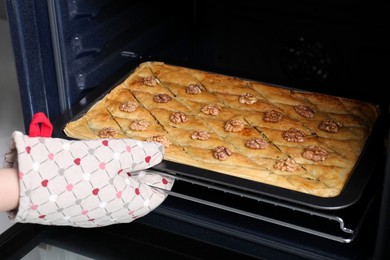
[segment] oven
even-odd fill
[[[382,114],[372,142],[355,171],[362,175],[370,175],[364,182],[350,188],[353,196],[313,204],[311,200],[288,199],[289,193],[279,198],[242,189],[239,180],[233,185],[215,181],[207,177],[195,178],[186,174],[190,169],[162,164],[160,170],[164,173],[164,167],[174,171],[178,178],[170,194],[163,204],[149,214],[131,223],[93,229],[83,229],[16,224],[0,236],[0,251],[6,256],[15,259],[21,258],[36,247],[44,251],[50,248],[61,248],[94,259],[138,257],[176,257],[182,259],[207,259],[215,257],[274,259],[389,259],[390,175],[387,135],[389,131],[388,118],[389,97],[383,94],[384,84],[389,67],[390,49],[385,33],[389,28],[383,1],[360,3],[353,1],[288,1],[284,0],[270,1],[231,0],[222,2],[197,0],[191,1],[104,1],[5,0],[15,57],[24,118],[26,127],[35,112],[45,112],[53,123],[55,136],[64,137],[62,126],[81,112],[104,91],[114,85],[143,61],[161,61],[298,89],[318,92],[372,102],[381,106]]]

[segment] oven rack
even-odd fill
[[[333,210],[322,210],[305,206],[258,194],[242,190],[224,185],[182,175],[179,173],[169,171],[163,172],[159,169],[160,174],[175,179],[174,187],[169,191],[159,188],[149,184],[152,188],[166,193],[171,196],[242,215],[254,219],[266,222],[307,233],[315,236],[343,243],[351,243],[357,235],[362,224],[374,199],[374,193],[363,197],[355,204],[345,209]]]

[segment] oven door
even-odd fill
[[[125,228],[128,233],[118,232],[106,228],[92,229],[83,229],[68,227],[46,227],[34,225],[26,225],[16,224],[8,230],[1,236],[0,243],[0,249],[3,259],[22,259],[26,260],[37,259],[76,259],[80,260],[95,259],[198,259],[206,259],[218,257],[232,257],[235,259],[251,259],[251,257],[245,255],[228,249],[219,247],[166,231],[147,225],[141,223],[133,222],[130,229],[122,225],[117,225],[119,229]]]

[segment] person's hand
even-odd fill
[[[17,170],[12,168],[3,168],[5,169],[0,169],[0,212],[6,212],[13,209],[17,207],[19,199],[19,186]]]

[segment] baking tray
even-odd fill
[[[256,196],[285,201],[287,202],[322,210],[333,210],[345,208],[350,206],[357,202],[360,198],[375,169],[380,157],[384,152],[384,140],[386,132],[386,124],[384,108],[380,106],[380,114],[374,126],[372,131],[348,181],[338,196],[332,197],[321,197],[274,186],[204,169],[164,160],[158,165],[153,168],[156,170],[178,176],[178,178],[183,177],[189,182],[194,181],[208,187],[218,186],[218,189],[232,190]],[[133,71],[138,65],[145,61],[140,59],[139,63],[129,65],[107,79],[87,94],[79,102],[75,104],[59,118],[53,122],[53,137],[71,139],[64,134],[63,130],[68,122],[75,120],[83,116],[95,102],[101,99],[110,91],[125,80]],[[168,64],[206,71],[243,78],[232,73],[221,72],[215,69],[206,69],[186,64],[171,63],[165,62]],[[262,82],[271,85],[281,87],[267,82]],[[258,82],[262,81],[254,80]]]

